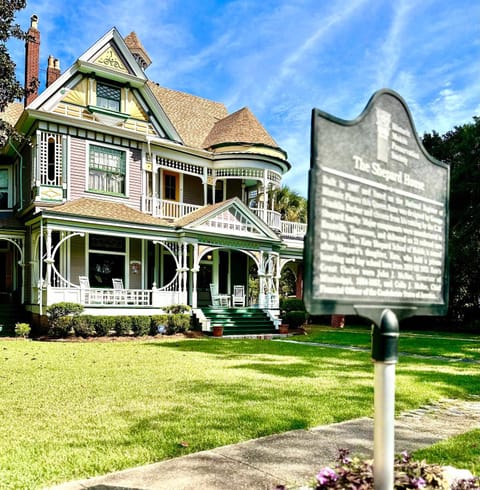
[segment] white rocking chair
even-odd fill
[[[219,294],[218,291],[218,285],[214,284],[210,284],[210,289],[212,301],[212,306],[228,307],[230,304],[230,296],[227,294]]]
[[[120,278],[112,278],[112,282],[114,291],[113,290],[114,303],[117,304],[122,303],[122,305],[125,301],[125,292],[123,282],[124,281]]]
[[[243,285],[234,285],[234,291],[232,297],[232,305],[233,307],[240,306],[245,307],[246,299],[245,293],[245,289]]]

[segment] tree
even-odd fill
[[[450,224],[449,247],[450,271],[450,317],[468,322],[471,319],[480,317],[480,269],[479,265],[480,249],[480,117],[474,117],[474,122],[457,127],[441,136],[435,132],[423,135],[423,143],[428,152],[433,156],[450,165],[451,174],[450,183]]]
[[[286,221],[298,222],[305,223],[307,218],[307,200],[298,193],[292,190],[288,186],[284,186],[275,191],[274,200],[274,209],[281,214],[282,219]]]
[[[0,113],[5,111],[8,105],[16,100],[20,100],[26,95],[35,90],[38,85],[38,80],[32,81],[29,87],[23,87],[20,82],[16,79],[15,70],[16,65],[11,58],[6,45],[7,41],[11,38],[15,38],[21,40],[27,40],[27,33],[22,30],[19,25],[14,23],[14,20],[16,12],[26,7],[26,0],[2,0],[0,4]],[[7,122],[0,118],[0,146],[4,146],[8,139],[12,137],[17,140],[23,139],[23,136],[16,132],[12,126]]]

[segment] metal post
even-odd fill
[[[399,326],[397,316],[389,309],[383,311],[379,324],[374,326],[372,334],[372,358],[375,364],[374,369],[374,484],[375,490],[393,490],[394,486],[394,419],[395,397],[395,365],[398,359],[398,348]]]

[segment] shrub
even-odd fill
[[[305,308],[304,303],[302,299],[292,298],[282,298],[280,301],[280,309],[286,312],[293,311],[305,311]]]
[[[156,335],[159,333],[158,328],[161,326],[165,327],[165,334],[168,325],[168,321],[169,315],[165,314],[157,314],[159,315],[154,315],[151,317],[150,332],[151,335]]]
[[[69,316],[64,316],[58,318],[51,322],[48,331],[48,335],[55,338],[62,338],[68,336],[72,331],[72,327],[73,317]]]
[[[177,304],[179,305],[173,305],[167,306],[163,308],[166,313],[177,314],[185,313],[190,312],[191,308],[189,305]]]
[[[75,335],[81,337],[86,338],[95,335],[95,331],[93,317],[88,315],[84,315],[78,316],[72,318],[71,326],[75,332]]]
[[[115,317],[115,328],[117,335],[122,336],[130,335],[130,333],[132,330],[132,325],[131,318],[128,316],[117,316],[119,317]]]
[[[148,335],[150,331],[151,320],[149,316],[141,316],[140,315],[131,317],[131,323],[133,332],[135,336],[141,336]]]
[[[292,328],[297,328],[304,324],[306,320],[306,312],[304,311],[299,310],[297,311],[287,311],[283,317],[283,322],[288,324]]]
[[[81,314],[84,310],[83,305],[71,302],[61,302],[48,306],[46,310],[47,313],[52,320],[69,315],[76,316]]]
[[[170,315],[168,326],[172,334],[177,333],[183,333],[190,328],[191,315],[178,313],[176,314]]]
[[[91,319],[97,336],[107,336],[110,332],[115,330],[116,326],[116,317],[108,316],[92,316]]]
[[[19,322],[15,324],[15,330],[14,328],[15,334],[16,336],[26,338],[30,333],[31,329],[29,324],[27,323],[21,323]]]

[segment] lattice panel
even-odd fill
[[[40,181],[42,185],[47,185],[58,186],[62,185],[62,135],[55,133],[40,132]]]
[[[162,167],[171,168],[182,172],[191,174],[196,175],[203,175],[204,170],[202,166],[187,163],[169,159],[163,157],[157,156],[156,161],[157,165]]]

